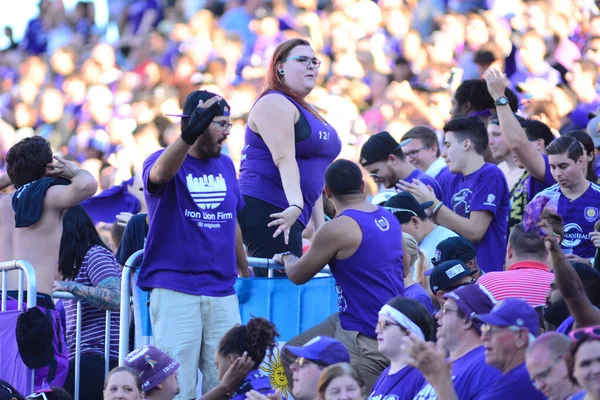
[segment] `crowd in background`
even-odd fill
[[[446,1],[354,0],[320,1],[315,0],[222,2],[209,1],[189,19],[185,19],[182,2],[132,1],[123,8],[117,21],[122,35],[117,44],[104,43],[105,34],[94,26],[93,5],[80,1],[72,15],[66,15],[60,1],[40,1],[40,16],[30,21],[24,39],[1,52],[0,59],[2,84],[0,90],[0,153],[20,139],[36,133],[50,140],[55,150],[76,160],[99,179],[101,191],[140,173],[142,161],[154,151],[172,142],[178,133],[177,120],[164,115],[180,111],[187,93],[201,87],[222,94],[231,103],[233,125],[226,151],[238,166],[242,146],[245,118],[259,91],[269,58],[278,42],[294,37],[308,37],[322,63],[316,87],[308,99],[339,132],[343,143],[341,157],[356,160],[361,146],[370,134],[386,129],[397,139],[412,126],[426,124],[440,131],[452,107],[450,87],[466,79],[479,78],[489,66],[504,68],[511,81],[511,87],[519,92],[520,107],[526,116],[540,119],[557,132],[571,128],[584,129],[600,101],[595,89],[600,58],[600,15],[591,1]]]

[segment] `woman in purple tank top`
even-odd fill
[[[264,89],[249,114],[245,135],[245,145],[242,151],[239,185],[246,204],[245,210],[238,216],[244,240],[250,256],[271,258],[274,254],[290,251],[300,258],[302,254],[302,231],[310,221],[318,228],[325,222],[321,196],[323,191],[325,170],[341,151],[341,143],[335,130],[304,100],[314,87],[320,64],[309,42],[302,39],[291,39],[280,44],[275,50],[264,85]],[[266,271],[256,271],[256,276],[266,276]]]

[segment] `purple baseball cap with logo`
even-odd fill
[[[303,346],[299,347],[293,346],[286,346],[286,348],[289,352],[298,357],[302,357],[317,364],[324,366],[327,366],[339,363],[350,363],[350,355],[347,349],[342,342],[332,338],[324,336],[317,336],[308,342]]]
[[[504,327],[515,326],[521,328],[526,328],[534,336],[538,336],[540,327],[538,314],[525,300],[514,298],[508,298],[497,303],[489,313],[485,314],[474,314],[471,319],[490,325]]]
[[[135,350],[128,354],[126,358],[124,364],[129,367],[135,370],[141,374],[142,388],[143,391],[148,391],[157,386],[178,370],[180,366],[179,362],[175,360],[165,353],[154,346],[146,346]]]

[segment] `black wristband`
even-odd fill
[[[208,108],[199,107],[194,110],[186,127],[182,130],[181,137],[184,142],[189,145],[193,145],[198,138],[205,132],[216,115],[219,113],[220,107],[216,102],[215,104]]]
[[[298,205],[294,204],[292,204],[288,207],[298,207],[296,208],[300,209],[301,213],[303,210],[303,208]]]

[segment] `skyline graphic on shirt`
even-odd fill
[[[221,173],[216,177],[211,174],[209,175],[205,174],[201,177],[193,177],[191,173],[186,176],[186,182],[188,190],[198,207],[203,210],[209,210],[217,208],[225,199],[227,192],[227,186],[222,174]]]

